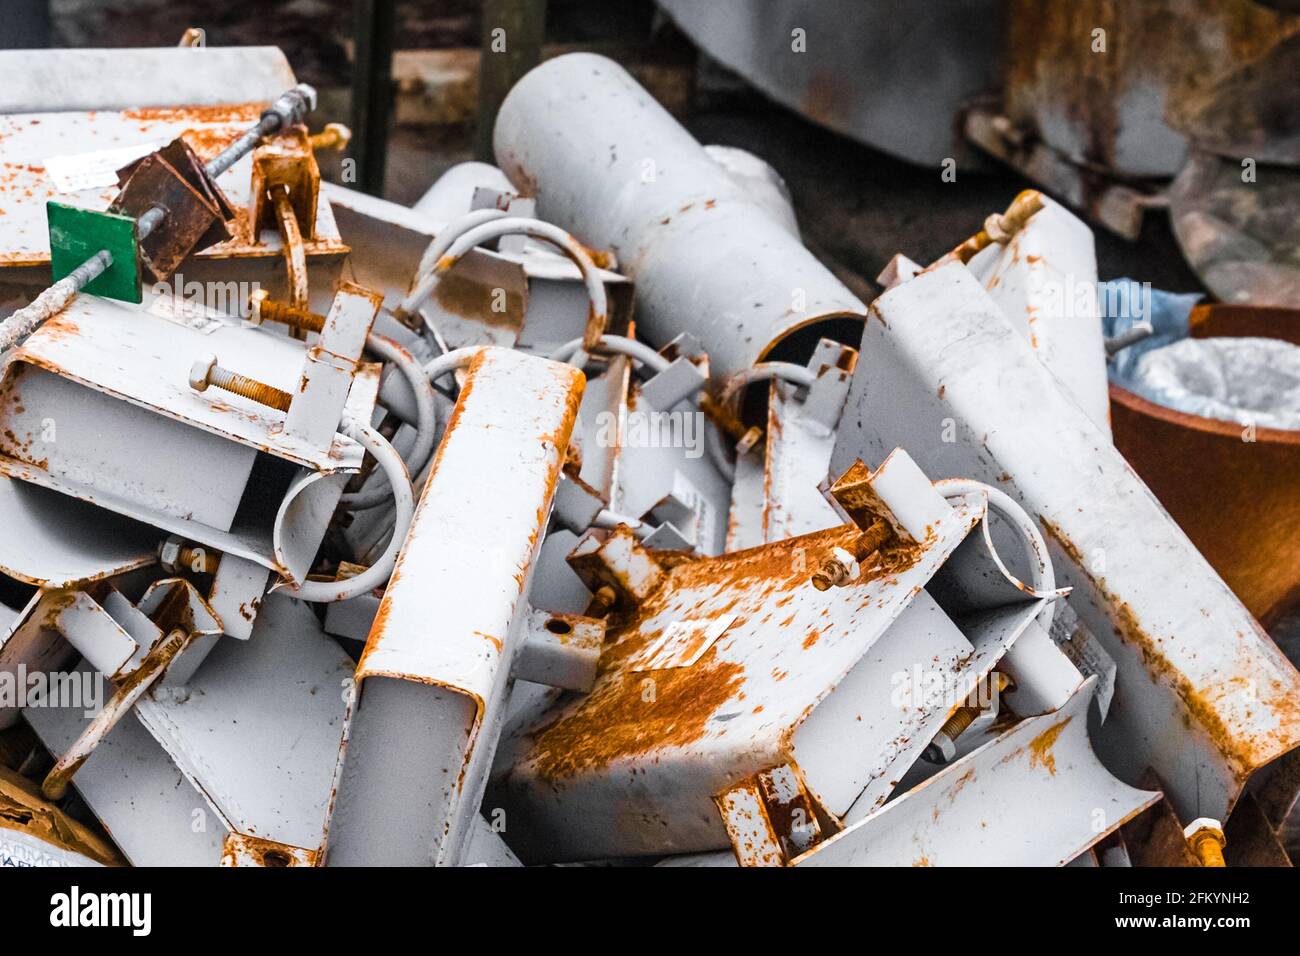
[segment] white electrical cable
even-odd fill
[[[391,575],[414,516],[414,498],[410,479],[404,463],[392,445],[370,426],[346,418],[341,427],[344,434],[360,443],[376,460],[391,484],[396,508],[394,528],[391,539],[382,556],[366,570],[350,578],[331,581],[305,581],[296,587],[285,584],[277,589],[303,601],[323,603],[342,601],[359,596],[387,583]],[[275,553],[280,553],[279,525],[273,545]]]
[[[437,426],[435,397],[431,384],[418,361],[404,348],[394,341],[372,332],[367,336],[366,349],[393,364],[412,386],[416,402],[417,419],[415,436],[403,457],[409,473],[417,475],[432,454]],[[364,510],[387,502],[393,496],[390,487],[386,483],[375,489],[342,495],[341,503],[353,510]]]
[[[433,359],[424,365],[423,371],[430,385],[443,376],[452,372],[468,368],[474,358],[487,346],[469,346],[447,352]]]
[[[507,218],[508,214],[503,210],[493,208],[472,211],[446,224],[430,242],[422,256],[416,271],[416,278],[412,289],[399,305],[397,311],[401,314],[414,315],[428,298],[437,282],[433,274],[434,267],[446,254],[452,243],[466,232],[487,222]]]
[[[599,342],[589,350],[584,350],[582,338],[574,339],[565,343],[550,353],[548,357],[554,361],[577,364],[580,357],[588,351],[628,356],[656,374],[666,370],[671,363],[651,347],[632,338],[608,334],[600,336]]]
[[[507,235],[524,235],[548,244],[571,260],[579,268],[589,301],[589,327],[593,324],[603,332],[608,322],[608,305],[605,287],[598,270],[587,251],[576,239],[559,227],[537,219],[509,216],[482,223],[458,235],[433,265],[428,276],[432,281],[430,289],[471,250],[484,243]],[[420,281],[420,288],[427,284]]]

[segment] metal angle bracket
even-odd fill
[[[65,278],[88,259],[104,249],[112,255],[112,263],[103,273],[86,285],[83,291],[104,297],[137,304],[142,302],[142,288],[140,264],[140,243],[135,219],[111,212],[91,210],[52,201],[46,204],[51,256],[51,275],[55,282]]]

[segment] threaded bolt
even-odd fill
[[[258,326],[265,321],[272,321],[305,331],[319,333],[323,330],[326,317],[311,311],[269,299],[268,294],[264,289],[256,289],[249,296],[249,321]]]
[[[983,707],[969,704],[958,707],[946,721],[923,753],[923,758],[929,762],[945,764],[951,761],[956,755],[956,743],[959,738],[983,712]],[[989,679],[999,694],[1012,684],[1010,676],[997,671]]]
[[[175,573],[179,570],[186,570],[196,573],[214,573],[221,557],[220,552],[200,546],[198,547],[188,544],[179,535],[169,535],[159,546],[159,563],[169,572]]]
[[[595,618],[604,618],[615,605],[618,595],[610,585],[602,585],[595,593],[588,607],[587,616]]]
[[[1198,818],[1185,828],[1184,833],[1189,847],[1204,867],[1227,867],[1222,850],[1227,845],[1220,821],[1210,818]]]
[[[818,570],[813,573],[811,582],[818,591],[826,591],[833,587],[841,586],[851,580],[852,567],[839,557],[833,555],[824,561]]]
[[[343,149],[349,144],[352,134],[350,128],[341,123],[334,122],[327,124],[322,131],[309,137],[309,141],[313,150],[317,151],[325,149]]]
[[[188,384],[196,391],[203,392],[211,385],[266,406],[288,412],[293,397],[285,391],[219,366],[215,355],[207,355],[196,361],[191,368]]]

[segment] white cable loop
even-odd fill
[[[419,473],[432,455],[437,427],[436,401],[431,383],[423,368],[411,353],[394,341],[372,332],[367,336],[366,349],[393,364],[411,385],[416,399],[417,415],[416,433],[404,458],[408,473],[414,475]],[[391,486],[384,484],[370,490],[362,490],[342,496],[341,503],[352,510],[364,510],[387,503],[392,497]]]
[[[350,578],[331,581],[305,581],[296,587],[285,583],[275,588],[301,600],[322,603],[342,601],[359,596],[387,583],[395,566],[398,555],[404,543],[414,515],[414,498],[409,476],[404,463],[392,445],[370,426],[346,418],[341,428],[344,434],[357,441],[371,453],[387,476],[392,487],[396,512],[392,537],[382,556],[367,569]],[[275,553],[280,553],[279,527],[273,542]]]
[[[1056,584],[1054,570],[1045,540],[1035,522],[1018,502],[1001,489],[972,479],[961,478],[935,480],[934,486],[946,499],[968,494],[984,494],[990,510],[995,511],[1011,524],[1024,539],[1032,567],[1031,580],[1027,586],[1036,596],[1062,595]],[[987,548],[993,559],[1010,581],[1022,584],[1004,563],[993,546],[988,519],[983,522],[983,531]],[[1044,629],[1050,629],[1055,610],[1055,600],[1048,600],[1041,622]]]

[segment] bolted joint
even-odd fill
[[[1221,822],[1215,819],[1202,817],[1191,822],[1184,830],[1184,835],[1190,849],[1200,861],[1203,867],[1226,867],[1223,853],[1223,848],[1227,845]]]
[[[948,718],[922,755],[927,762],[938,764],[948,764],[956,757],[956,741],[973,723],[984,712],[984,708],[975,704],[967,704],[958,707]],[[1001,672],[994,672],[990,677],[990,685],[999,694],[1013,686],[1013,682],[1009,675]],[[994,712],[996,712],[996,698],[994,698]]]
[[[293,397],[285,391],[219,366],[215,355],[210,354],[197,359],[192,366],[189,377],[189,386],[196,391],[202,392],[211,386],[219,388],[263,405],[285,412],[289,410]]]
[[[203,547],[195,547],[177,535],[169,535],[159,546],[159,563],[168,573],[179,573],[187,571],[194,573],[214,573],[220,560],[220,552]]]
[[[923,758],[931,763],[946,764],[952,761],[956,754],[956,741],[965,730],[971,725],[981,712],[980,708],[971,706],[960,706],[947,720],[923,753]]]
[[[585,616],[598,619],[604,618],[610,613],[617,601],[617,595],[614,589],[608,585],[602,585],[595,592],[588,606]]]
[[[260,125],[268,132],[277,132],[302,121],[308,114],[316,108],[317,97],[316,90],[308,84],[299,84],[278,97],[260,116]]]
[[[860,566],[852,553],[842,548],[833,548],[832,553],[812,575],[811,582],[818,591],[826,591],[833,587],[845,586],[859,576]]]

